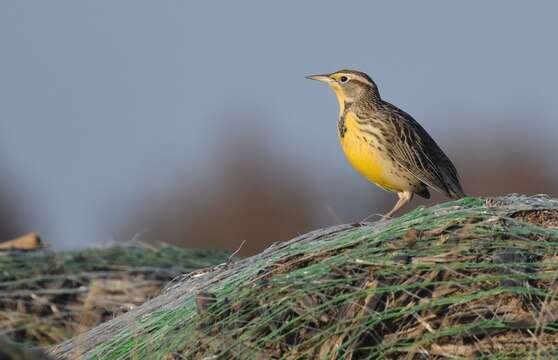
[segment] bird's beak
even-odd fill
[[[327,75],[312,75],[310,76],[306,76],[307,79],[320,81],[325,83],[330,84],[333,82],[333,79]]]

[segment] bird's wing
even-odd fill
[[[425,184],[453,198],[459,198],[465,196],[459,181],[459,177],[456,169],[451,161],[444,153],[426,131],[407,113],[388,103],[386,103],[389,108],[388,115],[389,121],[396,135],[393,140],[389,145],[392,155],[396,162]]]

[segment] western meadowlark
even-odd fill
[[[456,169],[450,160],[426,131],[408,114],[381,98],[377,86],[367,74],[352,70],[342,70],[329,74],[307,76],[308,79],[316,80],[326,83],[335,91],[339,104],[338,133],[342,147],[347,158],[353,167],[366,178],[383,189],[397,193],[399,198],[393,209],[384,215],[385,218],[390,217],[416,194],[425,198],[430,198],[429,187],[441,192],[452,198],[459,198],[465,196],[459,181]]]

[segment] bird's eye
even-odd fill
[[[348,81],[348,77],[346,76],[341,76],[339,80],[341,83],[346,83]]]

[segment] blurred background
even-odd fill
[[[271,243],[320,227],[359,220],[390,209],[397,197],[366,182],[345,160],[336,137],[337,103],[332,91],[324,85],[304,79],[305,75],[351,68],[368,72],[379,86],[382,96],[413,115],[433,136],[458,167],[468,195],[498,195],[512,192],[557,194],[558,115],[556,21],[558,2],[491,1],[351,2],[267,2],[257,1],[213,2],[106,0],[72,2],[54,1],[3,1],[0,9],[0,241],[34,230],[56,248],[75,248],[114,241],[138,240],[167,242],[192,247],[218,247],[234,251],[246,239],[241,255],[253,254]],[[406,211],[422,203],[416,199]],[[445,200],[437,195],[432,202]]]

